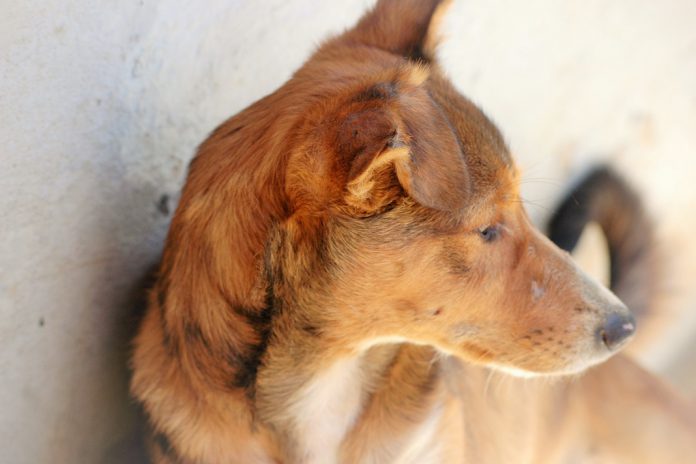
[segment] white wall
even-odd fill
[[[249,0],[205,1],[1,0],[0,23],[0,461],[10,463],[91,463],[124,461],[121,443],[130,435],[134,416],[127,399],[126,354],[133,316],[133,294],[147,267],[156,261],[187,165],[197,145],[218,122],[282,84],[321,38],[350,24],[371,1]],[[541,220],[569,180],[595,158],[609,158],[645,192],[650,209],[660,220],[660,238],[673,252],[669,270],[674,276],[666,306],[668,313],[695,312],[696,249],[690,233],[696,222],[696,3],[691,0],[639,1],[457,0],[445,26],[449,38],[442,46],[442,57],[454,81],[500,124],[530,181],[523,185],[533,216]],[[688,318],[676,325],[673,337],[686,336],[693,324]],[[658,351],[649,361],[657,365],[672,354]]]

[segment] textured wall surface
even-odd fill
[[[156,262],[188,163],[197,145],[217,123],[283,83],[323,37],[350,24],[371,1],[253,0],[154,0],[109,2],[102,0],[0,1],[0,385],[0,461],[10,463],[91,463],[124,461],[123,444],[131,434],[134,412],[128,400],[126,363],[136,289],[148,266]],[[670,258],[665,314],[677,321],[670,329],[670,339],[688,341],[696,312],[696,249],[692,237],[696,219],[696,4],[692,0],[641,1],[457,0],[444,25],[447,34],[440,53],[451,78],[500,125],[525,174],[524,193],[534,218],[541,221],[571,180],[597,159],[609,160],[644,192],[650,210],[659,220],[659,237]],[[645,362],[665,370],[675,353],[657,347]]]

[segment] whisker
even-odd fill
[[[486,397],[487,399],[489,390],[491,379],[494,374],[494,370],[490,368],[488,370],[488,374],[484,383],[483,395],[485,399]]]
[[[534,183],[535,184],[542,184],[555,186],[559,187],[563,187],[565,185],[563,182],[551,179],[532,179],[526,178],[520,181],[520,185],[530,184]]]
[[[533,206],[537,208],[539,208],[545,211],[546,212],[551,212],[551,208],[535,201],[522,198],[521,201],[525,206]]]
[[[528,166],[521,165],[522,172],[526,174],[528,173],[532,173],[536,170],[538,170],[551,160],[555,155],[550,152],[548,155],[537,158],[533,163]]]

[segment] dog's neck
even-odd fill
[[[364,352],[358,354],[338,359],[326,368],[319,371],[308,380],[290,397],[287,412],[292,419],[299,451],[309,462],[324,463],[336,462],[340,446],[346,435],[362,412],[368,395],[368,381],[363,364],[367,357]]]
[[[325,347],[320,340],[307,340],[308,344],[272,345],[267,354],[268,363],[259,373],[260,378],[256,401],[262,421],[272,424],[282,441],[281,448],[297,462],[326,463],[336,462],[340,446],[346,435],[362,412],[375,385],[379,384],[381,373],[392,360],[397,349],[396,345],[370,349],[339,350]]]
[[[293,457],[292,462],[325,463],[349,460],[354,447],[351,442],[363,445],[368,439],[373,441],[371,449],[383,449],[385,456],[403,455],[412,443],[412,431],[427,423],[430,430],[435,430],[437,420],[433,420],[434,391],[438,388],[437,355],[431,348],[381,340],[376,343],[364,343],[356,347],[340,349],[326,347],[320,337],[300,343],[279,343],[269,346],[268,363],[261,369],[256,400],[260,420],[270,425],[277,435],[285,455]],[[399,404],[399,396],[416,394],[423,398],[414,405]],[[383,430],[384,421],[389,422],[389,436],[366,436],[368,431]],[[291,336],[285,340],[297,340]]]

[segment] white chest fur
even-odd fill
[[[411,436],[411,441],[403,453],[395,462],[399,464],[436,464],[442,462],[441,449],[437,435],[442,417],[442,411],[441,407],[435,407],[432,411],[427,419],[418,427],[414,431]]]
[[[297,437],[306,462],[314,464],[331,464],[337,462],[337,455],[341,442],[361,411],[364,394],[361,373],[361,357],[341,359],[315,377],[298,392],[292,404],[291,411],[297,432]]]

